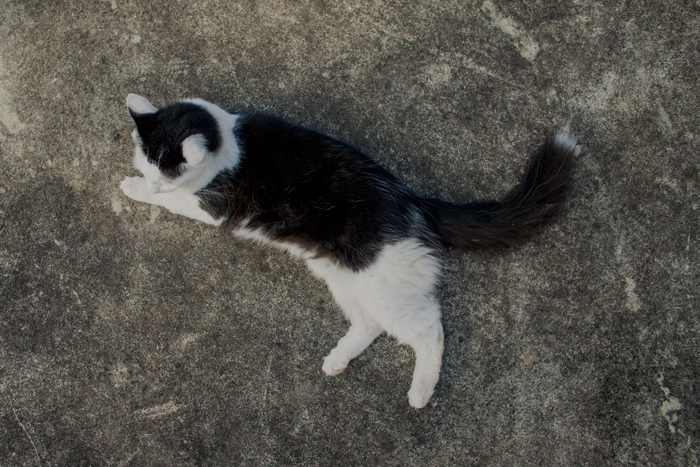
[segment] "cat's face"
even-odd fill
[[[202,166],[206,163],[205,159],[212,153],[217,151],[221,143],[217,124],[213,117],[202,107],[189,103],[177,103],[159,110],[144,98],[130,93],[127,99],[127,106],[136,126],[132,134],[135,145],[134,165],[144,176],[152,193],[169,193],[189,183],[196,182],[203,172]]]

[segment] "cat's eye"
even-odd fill
[[[168,179],[173,180],[182,175],[186,170],[186,164],[182,163],[175,166],[171,166],[166,168],[162,168],[160,169],[163,176]]]

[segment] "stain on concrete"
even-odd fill
[[[483,3],[482,8],[487,12],[495,26],[504,33],[510,36],[522,57],[531,62],[535,60],[540,49],[539,44],[533,39],[531,35],[526,32],[523,27],[511,18],[503,15],[499,12],[493,2],[488,0]]]
[[[660,413],[668,423],[669,431],[674,434],[676,433],[676,429],[675,425],[678,421],[678,416],[677,412],[681,410],[683,407],[678,398],[671,396],[671,390],[663,385],[664,379],[663,373],[656,379],[659,386],[663,392],[666,399],[663,401],[659,410]]]
[[[17,114],[13,109],[12,104],[12,99],[10,94],[5,87],[5,83],[9,81],[9,76],[3,66],[3,64],[0,60],[0,120],[7,131],[11,134],[16,134],[22,130],[25,126],[20,120]]]

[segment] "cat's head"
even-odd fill
[[[164,193],[171,192],[187,184],[196,184],[205,171],[207,158],[218,151],[222,143],[219,127],[214,117],[204,107],[188,102],[180,102],[158,109],[143,97],[133,94],[129,94],[126,101],[128,109],[136,127],[132,134],[135,145],[134,166],[143,173],[152,193]]]

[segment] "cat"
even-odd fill
[[[408,397],[411,407],[423,408],[431,397],[439,377],[443,351],[443,335],[440,306],[433,293],[441,273],[440,253],[445,247],[488,248],[511,245],[535,233],[561,210],[571,173],[577,140],[566,131],[550,136],[529,161],[523,180],[500,201],[484,201],[459,204],[419,197],[385,169],[355,149],[332,138],[264,114],[234,114],[202,99],[183,100],[158,109],[142,96],[129,93],[125,103],[136,127],[132,134],[135,144],[134,165],[144,177],[126,177],[120,186],[125,195],[135,200],[160,206],[181,215],[231,230],[236,236],[278,246],[303,259],[313,274],[324,280],[351,325],[347,333],[323,360],[322,369],[327,375],[337,375],[384,331],[415,351],[415,367]]]

